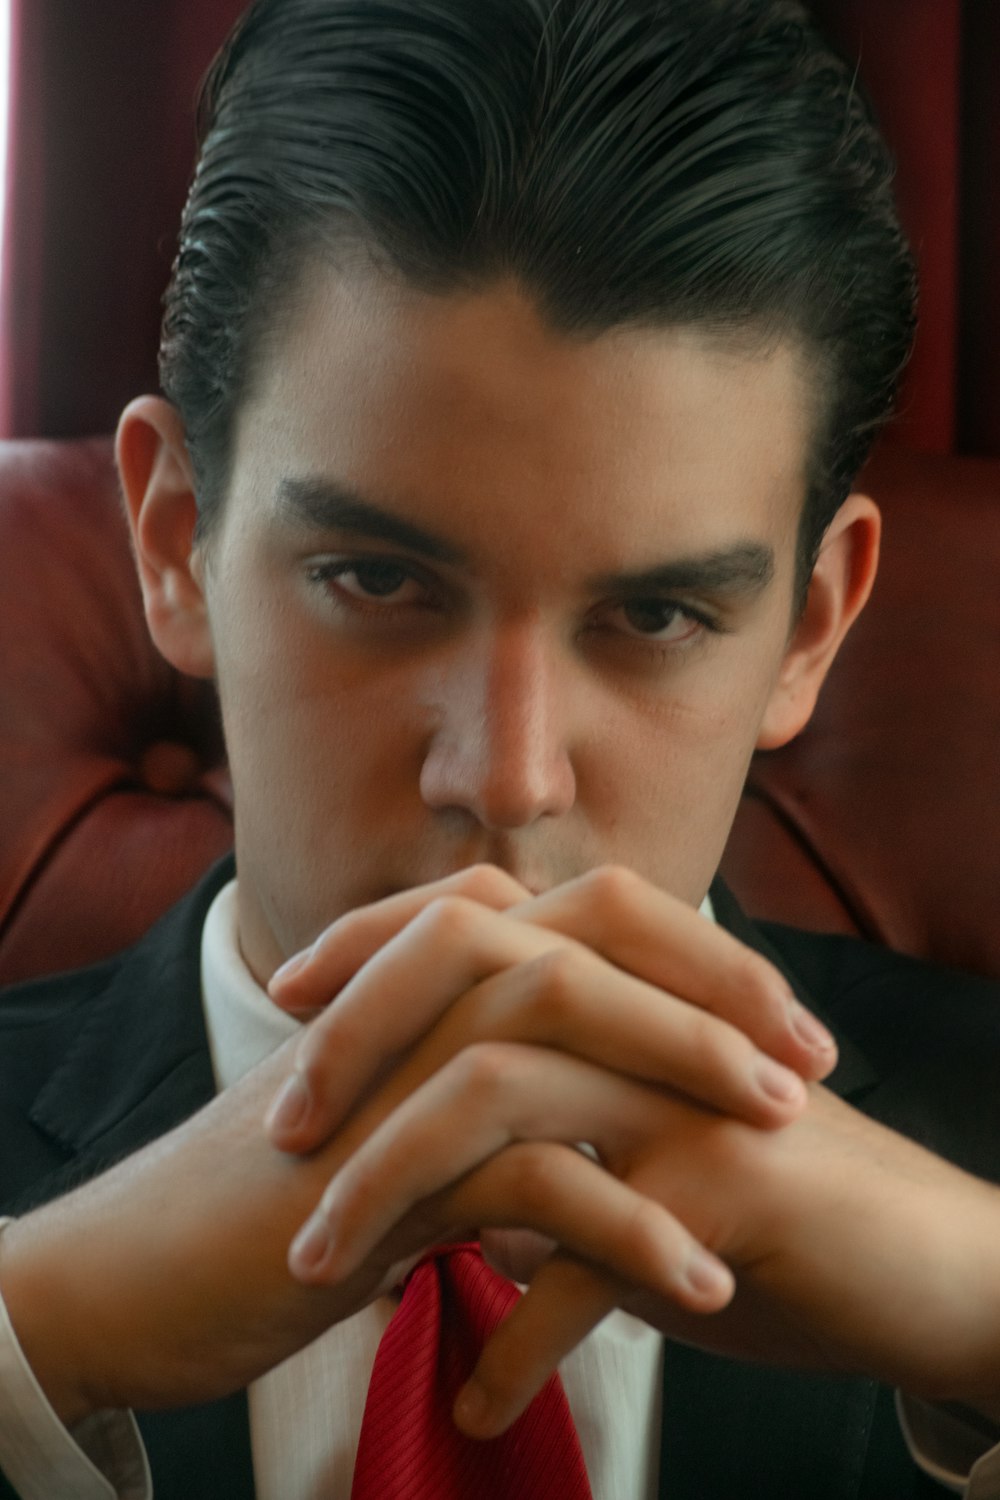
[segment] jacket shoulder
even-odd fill
[[[200,936],[209,905],[232,872],[231,861],[216,867],[131,948],[85,969],[35,979],[0,991],[0,1208],[9,1212],[61,1165],[73,1160],[91,1161],[91,1171],[171,1125],[210,1094],[212,1085],[200,996]],[[176,1084],[167,1095],[158,1086],[172,1074]],[[137,1121],[130,1135],[121,1125],[131,1117]]]

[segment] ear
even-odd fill
[[[194,475],[180,416],[173,404],[158,396],[142,396],[131,403],[122,414],[117,431],[116,456],[132,534],[148,626],[154,642],[164,657],[184,673],[198,677],[214,676],[214,659],[204,587],[204,558],[193,540],[197,518]]]
[[[868,599],[877,570],[882,519],[875,503],[865,495],[850,494],[826,531],[809,585],[805,605],[796,625],[764,715],[756,748],[769,750],[788,743],[805,725],[811,716],[820,689],[841,642]]]

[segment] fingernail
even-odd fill
[[[453,1418],[457,1426],[470,1436],[482,1434],[487,1426],[490,1412],[488,1398],[480,1385],[471,1379],[459,1393],[453,1407]]]
[[[727,1300],[732,1291],[733,1283],[732,1274],[725,1265],[700,1246],[694,1248],[683,1270],[682,1274],[687,1283],[699,1296],[716,1300],[725,1292]]]
[[[328,1224],[322,1216],[317,1215],[308,1221],[292,1242],[290,1257],[296,1271],[314,1272],[319,1268],[329,1253],[332,1241]]]
[[[789,1017],[792,1028],[799,1040],[812,1051],[829,1051],[836,1048],[835,1040],[825,1026],[809,1011],[794,999],[789,1004]]]
[[[272,975],[268,988],[280,985],[292,977],[297,971],[303,967],[311,955],[311,949],[306,949],[285,961]]]
[[[301,1075],[296,1072],[290,1075],[274,1099],[266,1116],[265,1123],[267,1131],[290,1132],[298,1128],[303,1122],[308,1112],[310,1102],[308,1089]]]
[[[803,1084],[798,1075],[772,1059],[765,1057],[758,1062],[756,1073],[758,1085],[767,1096],[776,1101],[783,1103],[800,1102],[803,1095]]]

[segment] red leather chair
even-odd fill
[[[918,956],[1000,977],[1000,495],[1000,460],[914,454],[887,444],[880,449],[860,484],[879,501],[884,516],[883,556],[873,596],[834,664],[807,731],[785,749],[756,757],[722,870],[752,913],[820,930],[853,932]]]
[[[82,964],[124,946],[140,933],[231,843],[231,800],[213,694],[206,684],[183,678],[159,657],[146,631],[109,439],[87,442],[0,442],[0,983]]]
[[[887,517],[883,568],[874,598],[835,665],[814,720],[797,743],[756,759],[723,868],[748,910],[810,927],[859,933],[922,956],[1000,976],[1000,471],[999,461],[924,457],[885,447],[865,478]],[[108,440],[0,443],[0,983],[82,964],[122,947],[146,928],[231,842],[231,798],[214,698],[205,684],[183,679],[161,660],[147,637]]]

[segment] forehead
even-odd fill
[[[699,549],[765,528],[792,548],[805,491],[810,418],[809,382],[803,361],[790,341],[759,347],[723,343],[699,329],[623,327],[586,337],[555,331],[520,287],[511,283],[440,295],[423,293],[374,271],[338,273],[314,264],[259,349],[254,381],[236,422],[231,502],[267,514],[287,478],[333,480],[454,536],[457,545],[509,554],[531,543],[539,529],[562,536],[567,550],[602,567],[632,558],[647,534],[661,549],[668,532],[672,550]]]

